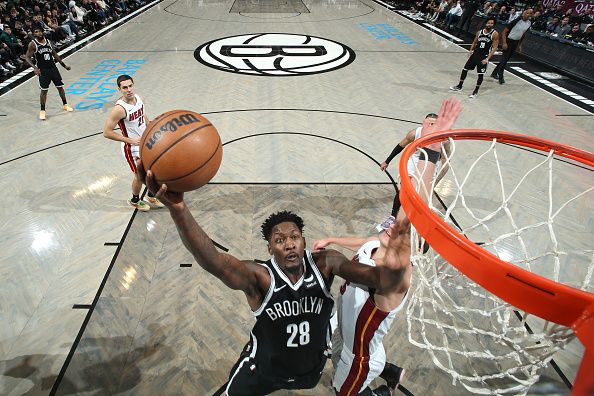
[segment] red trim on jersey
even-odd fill
[[[133,173],[136,173],[137,169],[136,164],[134,158],[133,154],[132,156],[131,146],[129,143],[125,143],[124,146],[124,154],[129,166]],[[123,119],[118,122],[121,132],[124,137],[128,137],[128,134],[126,129],[124,120]]]
[[[339,392],[339,396],[351,396],[355,395],[359,392],[369,373],[369,345],[381,323],[389,314],[382,311],[377,308],[370,296],[365,303],[358,316],[354,335],[353,352],[355,355],[349,372]]]

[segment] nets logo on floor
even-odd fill
[[[355,60],[355,52],[345,45],[331,40],[307,35],[276,33],[256,33],[222,38],[201,45],[194,52],[194,57],[201,63],[212,68],[233,73],[263,76],[279,77],[308,75],[332,71],[347,66]]]

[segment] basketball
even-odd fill
[[[145,170],[151,170],[158,184],[166,184],[169,190],[179,192],[185,192],[197,189],[208,183],[215,175],[219,168],[222,158],[222,143],[217,130],[207,119],[198,113],[186,110],[172,110],[158,116],[149,123],[142,137],[140,145],[140,157]]]

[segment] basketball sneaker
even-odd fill
[[[385,385],[382,385],[377,388],[371,391],[371,395],[376,396],[392,396],[393,394],[389,387]]]
[[[43,121],[47,120],[46,119],[46,112],[42,110],[42,111],[39,112],[39,119]]]
[[[145,202],[143,200],[139,200],[139,201],[135,203],[130,200],[127,201],[130,206],[134,207],[140,211],[144,211],[145,212],[150,210],[150,206]]]
[[[458,85],[454,85],[456,86],[451,86],[449,89],[449,90],[454,91],[461,91],[462,89],[462,87]]]
[[[470,100],[471,99],[474,99],[478,97],[478,92],[473,92],[473,93],[469,95]]]
[[[66,103],[63,107],[64,111],[68,112],[72,112],[73,110],[74,109],[67,104]]]
[[[393,216],[389,216],[385,221],[377,225],[375,229],[379,233],[385,230],[387,230],[390,226],[390,225],[395,223],[395,217]]]
[[[389,388],[394,389],[401,383],[405,373],[405,369],[402,368],[392,363],[386,362],[384,369],[380,375],[380,377],[386,381]]]
[[[146,199],[149,204],[157,208],[161,208],[165,206],[164,205],[158,198],[154,197],[147,196]]]

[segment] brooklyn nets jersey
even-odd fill
[[[493,35],[495,31],[494,29],[487,34],[483,28],[479,34],[476,45],[473,52],[472,56],[482,60],[486,58],[490,53],[493,42]]]
[[[333,301],[330,293],[331,279],[327,284],[314,261],[310,252],[306,250],[303,262],[304,274],[298,282],[293,284],[273,258],[263,264],[269,271],[271,278],[271,285],[260,308],[255,312],[256,322],[251,332],[250,355],[255,361],[260,371],[268,376],[282,378],[296,378],[310,373],[318,367],[320,360],[327,350],[329,338],[329,319],[332,313]]]
[[[49,40],[46,39],[43,44],[35,39],[33,39],[36,49],[34,54],[35,64],[39,69],[48,69],[55,68],[55,61],[53,55],[53,48]]]

